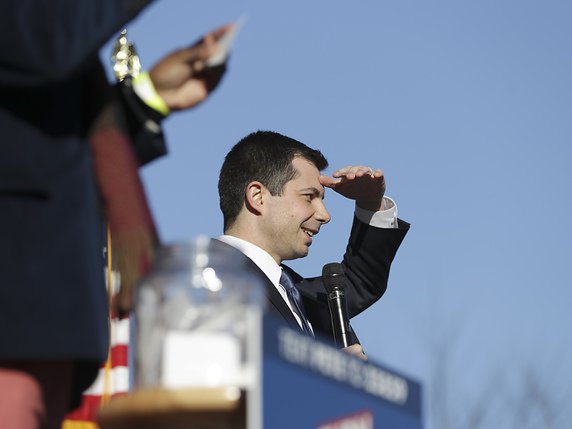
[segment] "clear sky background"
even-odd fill
[[[393,264],[388,291],[381,301],[353,321],[369,357],[423,382],[427,428],[442,429],[460,422],[480,405],[503,405],[494,427],[512,427],[520,396],[532,378],[557,415],[551,427],[570,427],[572,364],[572,206],[571,202],[572,88],[572,2],[555,0],[435,0],[335,2],[329,1],[157,1],[128,26],[130,40],[134,40],[146,69],[168,51],[192,42],[209,30],[244,15],[248,18],[236,41],[225,79],[210,99],[195,110],[173,115],[164,123],[170,154],[144,168],[143,175],[163,241],[182,241],[203,234],[218,236],[222,231],[222,217],[218,210],[217,175],[225,153],[243,136],[258,129],[275,130],[322,150],[330,162],[329,173],[344,165],[365,164],[385,170],[388,194],[397,201],[400,217],[413,224]],[[325,200],[333,219],[316,238],[308,257],[291,265],[303,275],[320,275],[323,264],[341,260],[353,216],[353,203],[331,192]],[[102,53],[109,58],[109,45]]]

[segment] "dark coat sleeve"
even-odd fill
[[[376,228],[363,223],[355,217],[349,241],[342,263],[348,282],[346,291],[349,316],[354,317],[380,299],[387,289],[390,267],[400,245],[409,229],[410,225],[402,220],[398,220],[398,228]]]
[[[167,149],[162,130],[161,124],[165,116],[145,104],[133,90],[131,79],[127,78],[118,84],[116,88],[119,94],[119,98],[122,104],[132,144],[136,155],[140,165],[144,165],[167,153]]]

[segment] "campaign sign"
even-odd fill
[[[380,428],[403,429],[422,429],[421,406],[421,384],[397,372],[372,362],[364,362],[323,342],[314,340],[299,331],[292,330],[271,317],[265,316],[263,325],[262,398],[263,427],[275,429],[287,428],[316,429],[369,429]]]

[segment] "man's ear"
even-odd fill
[[[245,198],[245,203],[248,210],[256,214],[260,214],[262,210],[263,202],[266,189],[263,184],[257,181],[253,181],[248,184],[246,189]]]

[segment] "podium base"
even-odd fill
[[[245,392],[235,387],[222,387],[220,388],[199,388],[170,390],[166,389],[141,389],[122,397],[115,398],[103,406],[98,417],[98,423],[101,429],[189,429],[246,429],[246,403]]]

